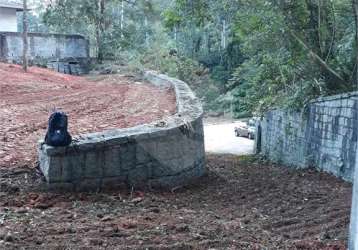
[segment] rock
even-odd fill
[[[326,232],[322,233],[320,238],[322,239],[320,240],[328,240],[332,239],[331,235],[330,234],[328,231],[324,231]]]
[[[113,220],[110,216],[106,216],[102,218],[101,221],[104,222]]]
[[[103,240],[102,240],[98,238],[90,238],[92,239],[88,239],[88,241],[89,245],[96,246],[101,246],[103,244]]]
[[[131,202],[136,204],[142,202],[144,199],[142,197],[138,197],[133,199],[132,198]]]
[[[128,235],[123,232],[119,230],[117,229],[119,228],[117,228],[108,227],[104,229],[104,233],[106,237],[111,237],[116,238],[123,237],[127,237]]]
[[[133,229],[137,227],[137,221],[131,220],[126,220],[126,221],[122,223],[122,228],[127,229]]]
[[[112,69],[110,68],[107,68],[103,69],[98,73],[103,75],[107,74],[111,74],[112,73]]]
[[[15,237],[11,234],[10,233],[6,234],[6,236],[4,237],[4,241],[9,242],[14,242],[15,241]]]
[[[38,245],[42,245],[43,244],[42,240],[38,239],[36,239],[35,243]]]
[[[74,234],[78,231],[76,229],[72,227],[68,227],[66,230],[67,233],[72,234]]]
[[[1,182],[0,187],[1,192],[8,192],[10,194],[14,194],[19,192],[20,190],[21,189],[17,186],[10,185],[6,183],[2,183]]]
[[[6,235],[7,234],[2,231],[0,231],[0,240],[4,240],[4,239]]]
[[[216,118],[224,115],[224,112],[208,112],[207,115],[208,117],[212,117]]]
[[[150,208],[150,212],[157,213],[157,214],[160,213],[160,209],[156,207],[151,209]]]
[[[34,208],[41,209],[41,210],[45,210],[51,207],[52,205],[53,204],[45,203],[38,203],[34,205]]]
[[[184,224],[180,224],[176,226],[176,230],[179,234],[180,233],[190,232],[190,229],[188,225]]]
[[[19,208],[19,209],[15,211],[19,214],[24,214],[28,212],[29,211],[25,208]]]

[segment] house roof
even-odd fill
[[[0,7],[6,8],[10,8],[15,9],[20,11],[23,10],[23,4],[21,0],[0,0]]]

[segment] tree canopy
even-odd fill
[[[207,105],[208,109],[224,109],[233,108],[237,116],[263,111],[277,107],[291,107],[302,108],[310,99],[323,95],[327,95],[356,90],[358,85],[357,20],[358,0],[170,0],[53,0],[40,11],[42,21],[30,19],[29,27],[37,27],[54,32],[83,34],[91,41],[92,55],[101,60],[125,60],[141,68],[152,68],[188,81]],[[39,22],[46,26],[35,26]]]

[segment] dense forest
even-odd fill
[[[53,0],[44,2],[35,0],[31,3],[35,7],[29,19],[29,31],[45,31],[63,33],[77,33],[86,36],[91,44],[91,53],[99,62],[127,63],[133,70],[140,71],[146,68],[157,70],[188,82],[202,99],[207,110],[232,112],[237,118],[277,107],[287,107],[302,108],[310,100],[318,96],[353,91],[358,88],[358,55],[357,51],[358,29],[358,0],[170,0]]]

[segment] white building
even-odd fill
[[[0,33],[1,31],[12,32],[16,32],[18,31],[17,26],[17,13],[18,11],[22,11],[23,9],[22,1],[20,0],[0,0]]]

